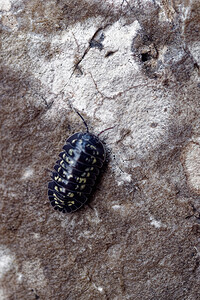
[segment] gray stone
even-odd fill
[[[0,267],[0,299],[50,299],[54,300],[99,299],[169,300],[180,299],[195,300],[200,298],[200,206],[199,202],[200,188],[199,78],[199,1],[163,1],[159,0],[123,1],[79,1],[53,0],[45,1],[5,0],[0,2],[1,32],[1,76],[0,115],[1,132],[0,153],[1,157],[0,174],[1,178]],[[78,131],[85,131],[84,125],[72,107],[78,110],[86,120],[91,132],[97,134],[104,129],[114,126],[112,130],[105,131],[101,136],[109,151],[109,161],[88,206],[72,214],[61,214],[51,208],[47,195],[47,186],[49,174],[67,137]]]

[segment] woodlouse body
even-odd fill
[[[80,208],[88,199],[100,170],[105,160],[106,156],[105,148],[98,137],[88,132],[84,133],[79,132],[69,137],[63,147],[64,151],[59,154],[61,159],[57,161],[51,176],[52,180],[48,185],[48,195],[52,206],[56,209],[63,212],[73,212]]]

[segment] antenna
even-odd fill
[[[89,131],[88,126],[85,120],[81,114],[75,109],[69,100],[68,101],[70,106],[78,115],[82,120],[86,128],[87,134]]]
[[[74,108],[75,111],[79,116],[82,120],[86,128],[87,132],[89,132],[88,126],[85,120],[81,114]]]

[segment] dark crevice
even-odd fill
[[[105,38],[105,36],[103,32],[102,33],[102,28],[99,28],[95,33],[91,39],[90,39],[89,43],[89,47],[92,48],[97,48],[101,51],[103,49],[103,45],[102,42]]]
[[[42,96],[43,97],[41,97],[47,109],[50,109],[52,106],[54,102],[53,100],[48,103],[46,99]]]
[[[83,73],[79,65],[85,57],[88,52],[91,48],[97,48],[101,51],[103,48],[103,44],[101,42],[104,40],[105,36],[101,31],[110,25],[111,24],[107,24],[107,25],[96,30],[92,37],[89,41],[89,45],[88,46],[85,50],[81,58],[77,60],[77,61],[74,66],[74,69],[71,76],[73,75],[77,69],[82,76]]]
[[[117,52],[117,50],[115,51],[109,51],[105,54],[105,58],[109,57],[110,56],[111,56]]]
[[[141,56],[141,61],[144,62],[145,62],[151,59],[151,55],[148,53],[142,53]]]

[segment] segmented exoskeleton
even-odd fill
[[[99,139],[99,137],[89,133],[88,127],[82,116],[76,111],[83,121],[87,130],[85,133],[79,132],[74,134],[68,138],[63,148],[64,151],[59,154],[61,159],[57,161],[51,176],[52,180],[48,185],[48,194],[51,204],[55,209],[64,212],[73,212],[80,208],[87,200],[95,184],[98,174],[104,163],[106,156],[106,152],[103,144]]]

